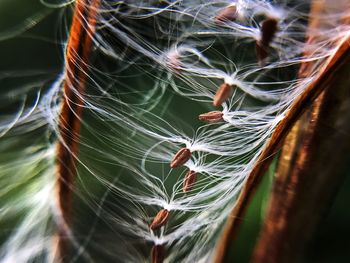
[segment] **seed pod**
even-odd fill
[[[232,95],[232,90],[233,90],[232,86],[226,83],[223,83],[219,88],[216,93],[213,100],[213,105],[215,106],[219,106],[225,101]]]
[[[197,173],[194,171],[191,170],[187,172],[184,178],[183,185],[183,192],[185,193],[191,190],[193,187],[196,181],[197,177]]]
[[[189,149],[185,148],[181,148],[175,155],[172,160],[170,165],[172,169],[180,166],[186,163],[191,157],[191,151]]]
[[[150,229],[155,230],[163,226],[167,223],[169,216],[169,211],[165,209],[161,209],[157,214],[153,220],[150,226]]]
[[[220,111],[212,111],[207,113],[201,114],[199,116],[199,120],[210,123],[215,123],[219,122],[223,120],[223,113]]]
[[[234,20],[237,18],[237,9],[236,5],[229,5],[222,9],[217,15],[214,20],[215,22],[215,23],[219,24]]]
[[[261,31],[261,36],[260,40],[256,42],[256,47],[257,57],[260,64],[263,64],[268,55],[268,50],[269,46],[273,39],[278,29],[278,20],[275,18],[270,18],[272,17],[265,19],[262,23],[260,31]]]
[[[154,245],[151,252],[152,262],[153,263],[163,263],[165,257],[165,253],[163,245]]]

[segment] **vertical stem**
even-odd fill
[[[71,219],[73,190],[76,173],[76,163],[78,152],[81,124],[81,120],[84,102],[83,95],[86,86],[88,71],[88,67],[96,21],[97,12],[100,4],[100,0],[77,0],[74,13],[70,34],[66,51],[66,75],[64,85],[64,96],[61,111],[59,118],[59,130],[60,136],[57,151],[58,158],[57,167],[57,183],[58,205],[61,213],[62,221],[58,223],[58,258],[62,259],[65,253],[67,244],[67,226],[69,226]]]

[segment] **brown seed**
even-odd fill
[[[191,151],[189,149],[185,148],[181,148],[175,155],[172,160],[170,165],[172,169],[180,166],[186,163],[191,157]]]
[[[216,93],[213,100],[213,105],[215,106],[219,106],[225,101],[232,95],[232,90],[233,90],[232,86],[226,83],[223,83],[219,88]]]
[[[204,121],[210,123],[215,123],[219,122],[223,120],[223,113],[220,111],[212,111],[207,113],[201,114],[199,116],[199,120]]]
[[[268,55],[268,49],[278,29],[278,20],[275,18],[266,18],[262,23],[260,31],[261,31],[261,36],[260,40],[256,42],[256,49],[258,60],[260,64],[263,64]]]
[[[237,7],[234,5],[230,5],[224,8],[219,12],[215,18],[215,23],[219,24],[234,20],[237,18]]]
[[[187,172],[184,178],[183,187],[183,192],[185,193],[191,190],[193,187],[196,181],[197,177],[197,173],[194,171],[191,170]]]
[[[167,223],[169,216],[169,211],[165,209],[161,209],[157,214],[153,220],[150,226],[150,229],[155,230],[163,226]]]
[[[275,18],[267,18],[262,22],[261,31],[261,36],[260,43],[264,46],[269,46],[269,45],[273,39],[278,29],[278,20]]]
[[[152,248],[151,255],[152,259],[152,263],[163,263],[165,257],[165,253],[163,245],[154,245]]]

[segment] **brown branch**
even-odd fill
[[[95,28],[97,12],[100,4],[100,0],[77,0],[76,4],[68,43],[66,53],[66,75],[64,85],[64,98],[59,119],[59,130],[60,136],[57,151],[57,186],[58,204],[62,218],[62,222],[58,222],[58,259],[62,260],[64,253],[66,244],[66,226],[70,224],[71,218],[73,187],[76,175],[76,157],[78,152],[81,124],[81,119],[83,107],[83,95],[87,81],[88,67],[93,35]]]
[[[293,150],[294,156],[290,160],[290,168],[283,171],[279,169],[269,207],[260,238],[257,244],[253,260],[254,263],[265,262],[275,263],[280,262],[296,262],[296,261],[308,242],[327,209],[344,176],[343,171],[350,158],[344,158],[348,155],[350,148],[350,78],[349,73],[350,65],[339,75],[337,80],[313,106],[312,111],[304,118],[308,123],[306,130],[300,130],[298,135],[302,144],[296,144]]]
[[[240,220],[243,216],[250,201],[255,191],[272,160],[273,155],[280,149],[283,141],[296,122],[322,91],[337,79],[337,75],[342,71],[344,67],[350,60],[350,37],[347,35],[339,45],[339,47],[335,53],[319,71],[320,72],[314,82],[312,82],[294,103],[284,119],[278,124],[273,134],[259,158],[257,164],[253,169],[247,179],[235,206],[229,217],[222,235],[218,243],[214,261],[218,263],[221,262],[225,262],[225,260],[228,256],[229,248],[231,248],[239,230]]]
[[[297,262],[327,210],[344,177],[344,169],[349,160],[347,156],[350,148],[350,77],[348,73],[350,65],[346,66],[338,75],[338,76],[313,104],[311,109],[306,112],[293,130],[297,131],[288,136],[282,151],[266,217],[254,253],[252,262],[256,263],[263,262],[269,262],[273,263],[282,262],[290,263]],[[329,11],[330,5],[339,10],[350,10],[350,5],[345,1],[338,1],[336,8],[331,1],[324,0],[317,2],[318,6],[313,10],[316,15],[311,26],[319,26],[326,27],[316,18]],[[308,65],[304,65],[303,70],[308,71]],[[319,41],[314,38],[308,42]]]

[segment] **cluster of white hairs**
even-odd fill
[[[66,262],[147,262],[151,259],[155,262],[210,262],[220,231],[244,183],[277,125],[288,112],[293,102],[315,78],[318,69],[335,51],[333,44],[350,32],[350,28],[340,22],[339,13],[319,18],[329,22],[330,28],[308,28],[310,2],[301,0],[289,1],[240,0],[112,1],[100,2],[97,12],[91,59],[86,71],[80,73],[86,76],[86,86],[83,93],[75,87],[71,87],[83,101],[83,115],[79,116],[82,127],[79,137],[79,152],[74,154],[78,164],[75,182],[71,187],[74,194],[72,221],[67,227],[72,248]],[[66,67],[55,83],[37,94],[33,104],[27,106],[25,102],[15,113],[0,117],[1,155],[0,161],[1,201],[0,220],[2,227],[1,262],[50,262],[54,260],[55,225],[62,223],[55,188],[57,168],[56,143],[62,139],[59,124],[64,82],[70,69]],[[276,31],[271,33],[270,40],[264,42],[263,23],[269,19],[277,22]],[[308,61],[315,63],[308,77],[298,78],[299,65]],[[306,45],[306,34],[310,36],[327,35],[323,41]],[[85,62],[78,55],[73,59],[78,66]],[[215,111],[200,118],[208,123],[198,121],[198,114]],[[212,101],[218,98],[221,105],[214,107]],[[82,20],[86,19],[83,14],[76,14]],[[63,6],[71,1],[61,1]],[[81,2],[90,5],[91,0]],[[226,94],[221,93],[226,86]]]

